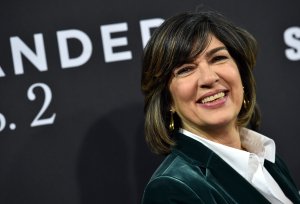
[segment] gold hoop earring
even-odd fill
[[[173,115],[174,113],[171,109],[170,114],[170,119],[169,130],[172,131],[175,129],[174,120]]]
[[[243,96],[244,94],[243,105],[244,109],[247,109],[249,101],[245,99],[245,94],[244,85],[243,87]]]
[[[248,104],[246,100],[244,98],[243,102],[243,105],[244,109],[247,109]]]

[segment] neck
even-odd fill
[[[185,127],[183,128],[199,136],[212,141],[215,142],[234,148],[238,149],[242,149],[240,136],[239,132],[239,128],[234,125],[235,126],[224,128],[214,128],[216,127],[209,129],[211,128],[202,129]]]

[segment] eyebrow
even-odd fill
[[[210,50],[206,53],[206,57],[210,58],[212,55],[221,50],[226,50],[228,49],[224,46],[219,46],[221,47],[217,47]]]
[[[219,46],[221,47],[217,47],[210,50],[206,53],[205,52],[205,57],[208,58],[212,57],[212,55],[213,55],[219,51],[222,50],[229,50],[224,46]],[[181,67],[185,64],[193,64],[194,62],[194,60],[190,62],[189,61],[184,63],[180,66],[176,67],[179,68]]]

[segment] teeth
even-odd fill
[[[225,93],[223,92],[219,92],[221,93],[218,93],[214,95],[207,97],[201,100],[202,103],[204,104],[215,100],[221,98],[225,96]]]

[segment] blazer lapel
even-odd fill
[[[255,203],[264,204],[271,203],[245,179],[232,168],[223,160],[218,156],[216,154],[212,154],[211,158],[207,164],[207,168],[208,170],[206,175],[208,180],[210,180],[216,187],[221,189],[229,195],[238,203]]]
[[[255,203],[266,204],[271,203],[261,194],[246,180],[232,168],[223,160],[211,150],[199,142],[192,139],[178,132],[175,136],[177,142],[175,148],[182,152],[191,159],[198,162],[197,163],[202,170],[205,171],[206,178],[220,193],[238,203]]]

